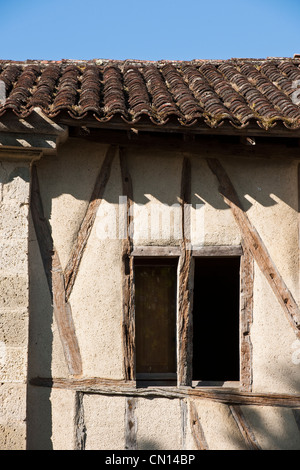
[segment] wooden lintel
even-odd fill
[[[216,177],[219,184],[219,192],[223,197],[225,202],[231,209],[233,215],[240,229],[244,245],[250,252],[267,280],[283,309],[287,318],[294,330],[298,338],[300,338],[300,310],[296,301],[282,278],[269,254],[267,249],[255,227],[251,223],[246,213],[243,209],[234,187],[229,177],[218,159],[206,159],[211,170]]]
[[[243,255],[243,249],[241,245],[210,245],[196,246],[190,245],[188,248],[190,249],[192,256],[199,257],[209,257],[213,256],[220,257],[231,257],[236,256],[238,257]],[[136,257],[153,257],[157,256],[172,257],[179,257],[182,251],[181,246],[156,246],[148,245],[144,246],[140,245],[135,245],[133,248],[132,255]]]
[[[150,246],[135,246],[133,247],[132,256],[137,257],[156,257],[154,256],[163,257],[179,257],[181,253],[181,248],[178,246],[152,246],[148,245]]]
[[[162,398],[175,399],[194,398],[213,401],[229,405],[237,405],[270,406],[292,408],[300,408],[300,395],[288,394],[264,393],[258,393],[242,391],[228,388],[210,387],[190,387],[186,386],[180,387],[174,387],[170,386],[162,387],[137,387],[135,381],[115,380],[92,378],[77,379],[57,378],[44,378],[38,377],[30,380],[30,385],[77,391],[85,393],[112,396],[137,397],[146,398]]]
[[[191,249],[193,256],[200,257],[208,257],[212,256],[221,257],[235,257],[242,256],[243,252],[241,245],[235,245],[229,246],[221,245],[207,246],[192,246]]]

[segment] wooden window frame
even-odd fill
[[[252,387],[252,348],[250,331],[252,322],[253,296],[253,258],[249,251],[244,249],[240,244],[236,246],[212,246],[190,247],[190,254],[189,258],[180,246],[134,246],[132,253],[132,257],[169,257],[178,258],[177,281],[177,366],[177,386],[195,386],[192,379],[192,294],[194,283],[194,260],[198,257],[240,257],[240,305],[239,309],[240,337],[240,380],[235,382],[225,382],[223,387],[235,387],[245,391],[251,391]],[[183,259],[188,259],[188,269],[185,274],[186,278],[186,282],[182,282],[180,267],[183,263]],[[183,335],[180,329],[182,324],[188,325]],[[216,384],[205,382],[205,386],[211,387]]]
[[[140,266],[162,266],[176,268],[176,271],[172,271],[175,277],[174,279],[176,286],[176,296],[173,297],[174,307],[176,308],[175,317],[172,322],[174,326],[174,331],[177,335],[177,312],[178,274],[178,256],[172,256],[168,250],[161,250],[169,255],[167,256],[158,255],[154,256],[149,254],[150,250],[146,250],[147,254],[146,256],[135,256],[133,261],[135,286],[135,298],[134,302],[136,310],[137,305],[136,300],[136,269]],[[138,372],[138,364],[137,357],[135,357],[136,368],[135,373],[136,381],[141,384],[151,384],[155,383],[155,385],[172,385],[176,384],[177,376],[177,371],[171,372]],[[138,340],[136,336],[135,347],[135,351],[137,351]],[[137,326],[137,317],[135,311],[135,326]],[[177,365],[177,355],[174,358]],[[141,262],[141,260],[146,260],[146,263]],[[171,263],[165,261],[167,260],[172,260]],[[137,331],[135,327],[135,335]],[[155,264],[152,263],[155,259]],[[177,343],[177,336],[176,338],[176,345]],[[135,261],[139,260],[139,262]]]

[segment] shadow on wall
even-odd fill
[[[281,406],[250,406],[241,406],[242,412],[249,426],[257,444],[261,450],[300,450],[300,408],[293,408]],[[293,377],[287,373],[281,377],[282,382],[281,386],[284,386],[286,390],[291,390],[290,394],[300,395],[300,364],[296,365],[299,371],[298,378],[295,373]],[[237,449],[241,441],[235,440],[233,433],[230,439],[233,447]],[[278,364],[278,369],[284,369],[281,364]],[[266,376],[266,381],[269,379]]]
[[[51,219],[55,230],[61,238],[58,243],[68,246],[74,240],[92,193],[94,185],[107,149],[106,145],[72,139],[59,148],[58,156],[54,159],[41,159],[37,164],[46,219]],[[226,157],[222,159],[222,163],[236,190],[244,210],[249,211],[254,204],[258,204],[255,217],[262,221],[264,208],[276,207],[274,212],[266,212],[272,223],[273,232],[282,237],[287,229],[282,216],[286,206],[298,212],[297,171],[296,163],[289,160]],[[181,178],[183,155],[179,152],[163,152],[162,156],[148,149],[139,150],[126,151],[128,168],[132,179],[135,222],[135,238],[144,239],[143,235],[147,232],[153,240],[167,236],[166,218],[161,223],[164,227],[163,234],[153,214],[159,214],[159,211],[179,205],[181,188]],[[230,213],[229,207],[224,201],[218,190],[219,183],[205,160],[194,156],[191,160],[192,172],[192,185],[191,204],[193,208],[192,220],[202,227],[209,225],[212,214],[210,207],[220,211],[220,227],[226,228],[231,222],[224,213]],[[123,193],[118,153],[116,154],[111,173],[98,214],[97,221],[104,220],[105,229],[101,228],[99,237],[105,236],[103,230],[107,230],[106,223],[113,234],[110,238],[119,238],[118,227],[120,214],[116,211]],[[173,217],[176,222],[179,212],[166,211],[164,217]],[[181,226],[178,222],[174,239],[179,237]],[[157,209],[149,217],[144,211]],[[207,237],[214,240],[218,234],[214,234]],[[277,225],[273,222],[276,216],[278,220]],[[149,226],[144,226],[146,219]],[[65,262],[62,255],[61,262]],[[115,216],[110,215],[115,211]]]
[[[31,378],[40,376],[51,377],[52,352],[53,334],[52,336],[53,314],[50,294],[46,279],[31,217],[29,223],[29,262],[30,284],[29,292],[30,304],[29,339],[28,362],[28,383]],[[51,438],[52,434],[52,408],[50,398],[51,392],[51,388],[36,387],[28,385],[27,416],[27,450],[51,450],[53,447]],[[44,301],[41,302],[40,293]]]
[[[153,440],[147,439],[140,439],[142,440],[138,440],[138,446],[137,450],[162,450],[159,444],[159,442]]]
[[[42,185],[41,189],[44,203],[45,215],[51,217],[52,201],[62,195],[67,194],[79,201],[88,201],[92,192],[93,186],[107,148],[106,145],[71,139],[59,148],[58,157],[49,159],[45,158],[38,162],[38,170],[42,180]],[[297,174],[296,163],[290,160],[227,157],[221,160],[223,165],[238,193],[245,211],[249,210],[252,205],[251,199],[264,207],[269,207],[277,204],[278,199],[293,209],[298,210],[297,187]],[[175,187],[171,179],[176,173],[171,173],[173,166],[180,177],[182,158],[181,153],[163,151],[163,161],[156,151],[152,153],[149,149],[139,150],[135,149],[127,153],[129,170],[133,179],[134,202],[138,204],[144,204],[148,202],[147,194],[163,204],[170,205],[177,203],[180,196],[180,180],[178,180],[179,185]],[[218,210],[228,210],[228,206],[217,192],[218,184],[205,159],[191,157],[192,167],[192,178],[194,191],[192,205],[207,203]],[[106,202],[118,204],[121,192],[114,191],[105,193]],[[135,175],[139,175],[142,185],[136,180]],[[120,181],[117,185],[121,188]],[[158,182],[163,182],[163,186]]]
[[[273,407],[269,406],[265,407],[259,406],[242,406],[241,410],[246,420],[248,426],[250,426],[251,432],[255,439],[257,450],[300,450],[300,410],[281,407]],[[232,449],[240,449],[241,445],[241,441],[235,438],[236,433],[232,433],[229,437],[227,433],[224,437],[228,442],[228,436]],[[245,450],[253,450],[251,446],[245,440],[244,445]],[[220,441],[222,441],[222,436],[220,435]]]

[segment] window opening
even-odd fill
[[[178,260],[173,258],[159,258],[136,258],[134,262],[135,278],[135,336],[136,358],[136,372],[137,380],[176,380],[176,370],[177,366],[176,355],[176,326],[177,284],[177,266]]]
[[[193,381],[212,382],[239,381],[240,348],[239,343],[239,323],[240,257],[216,257],[204,258],[200,257],[195,259],[193,308]]]

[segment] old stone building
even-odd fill
[[[98,60],[49,62],[0,62],[0,161],[1,191],[0,220],[0,449],[12,449],[109,449],[208,450],[231,449],[300,449],[299,172],[300,107],[297,92],[300,87],[300,59],[274,58],[265,60],[235,59],[225,61],[155,62]]]

